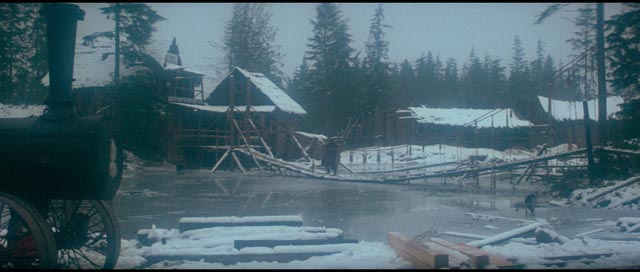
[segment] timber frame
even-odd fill
[[[213,172],[220,168],[237,169],[244,172],[248,166],[256,166],[262,171],[263,167],[251,152],[259,152],[267,155],[272,158],[281,158],[287,160],[301,158],[309,160],[309,153],[314,154],[318,153],[314,147],[320,143],[314,139],[298,134],[295,130],[301,119],[299,115],[283,111],[263,94],[249,76],[245,76],[247,72],[236,69],[220,83],[204,102],[198,103],[190,103],[186,101],[172,100],[172,104],[179,105],[176,109],[176,116],[171,128],[176,143],[173,151],[177,161],[182,162],[189,168],[210,168]],[[248,152],[236,152],[240,148]]]

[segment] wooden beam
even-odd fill
[[[205,221],[201,222],[193,221],[179,222],[179,228],[181,232],[196,229],[208,228],[217,227],[234,227],[257,226],[279,226],[300,227],[303,225],[303,221],[293,220],[274,220],[270,221],[257,221],[235,222],[207,222]]]
[[[606,190],[604,190],[596,194],[585,199],[588,202],[592,201],[602,196],[617,190],[635,183],[640,180],[640,175],[638,175],[630,178],[621,183]]]
[[[352,239],[332,238],[327,239],[300,240],[234,240],[234,248],[239,250],[246,247],[268,247],[272,248],[277,246],[288,245],[300,246],[301,245],[314,245],[337,244],[354,244],[358,243],[358,240]]]
[[[303,155],[306,159],[306,160],[310,162],[311,160],[311,159],[296,137],[292,131],[289,131],[290,135],[299,149],[300,149]]]
[[[620,254],[618,253],[606,252],[608,253],[593,253],[589,254],[569,255],[557,256],[543,257],[544,259],[551,260],[564,260],[562,261],[579,260],[585,258],[590,259],[594,259],[604,257],[609,257],[615,254]]]
[[[143,255],[143,256],[148,264],[158,263],[165,260],[170,261],[203,261],[211,263],[220,263],[226,265],[238,263],[257,262],[279,262],[284,263],[298,260],[299,261],[308,259],[312,257],[330,255],[338,253],[340,251],[336,251],[332,252],[307,252],[275,253],[253,254],[229,254],[207,255],[162,255],[158,254],[150,255]]]
[[[469,257],[473,265],[473,268],[478,268],[482,269],[489,265],[489,258],[490,254],[487,252],[475,247],[465,244],[459,244],[450,242],[443,239],[437,238],[431,238],[431,241],[446,247],[456,250]]]
[[[517,218],[513,218],[498,216],[482,214],[474,213],[465,213],[465,214],[470,216],[475,219],[475,218],[479,218],[488,220],[495,219],[499,219],[503,220],[510,221],[529,223],[529,224],[537,222],[537,221],[521,219]]]
[[[439,173],[423,175],[419,175],[403,177],[399,178],[388,178],[383,181],[387,182],[393,182],[429,178],[447,177],[458,176],[463,175],[469,173],[475,173],[487,171],[492,170],[503,170],[515,167],[516,166],[524,165],[558,158],[570,156],[583,153],[587,150],[583,148],[573,151],[550,155],[542,156],[538,158],[522,160],[503,164],[489,166],[481,168],[474,169],[460,170],[446,171]]]
[[[527,225],[505,232],[495,235],[485,239],[480,240],[472,241],[467,244],[472,246],[481,247],[485,245],[493,244],[499,242],[509,239],[513,237],[518,236],[531,231],[534,231],[535,229],[544,225],[542,222],[536,222],[531,224]]]
[[[228,149],[222,156],[210,171],[212,173],[214,173],[221,164],[224,159],[228,156],[231,150],[232,149]]]
[[[415,268],[420,269],[436,269],[448,267],[449,263],[449,256],[433,250],[429,249],[421,243],[410,239],[400,233],[394,232],[388,232],[387,240],[391,246],[399,256],[412,263]]]
[[[469,257],[463,254],[458,251],[436,243],[430,241],[421,243],[429,249],[438,252],[442,254],[446,254],[448,257],[448,268],[452,269],[467,268],[472,268],[473,265]]]
[[[594,147],[594,151],[604,151],[616,154],[631,155],[636,156],[640,156],[640,151],[636,151],[624,149],[619,149],[607,147],[597,146],[599,147]]]
[[[529,165],[518,179],[516,183],[516,185],[519,185],[523,180],[526,175],[527,179],[530,177],[532,172],[534,172],[537,165],[537,163],[533,163]],[[542,155],[546,149],[546,143],[541,146],[541,148],[536,152],[535,156],[538,157]]]
[[[352,174],[355,173],[355,172],[344,164],[345,163],[340,162],[339,165],[346,169],[348,172]]]
[[[271,149],[267,144],[261,135],[258,136],[260,136],[260,140],[263,146],[267,152],[271,157],[275,157],[274,156],[272,152]],[[257,128],[251,119],[249,119],[249,123],[252,127],[253,129],[257,130]]]
[[[438,233],[452,236],[468,238],[477,239],[485,239],[489,237],[489,236],[473,234],[463,233],[446,231],[444,232],[440,232]]]
[[[235,151],[234,153],[232,150],[231,155],[236,163],[240,169],[242,173],[246,172],[246,171],[240,162],[240,161],[235,153]]]
[[[233,121],[233,123],[237,129],[245,145],[249,151],[250,156],[258,167],[261,173],[263,171],[261,166],[259,162],[258,162],[250,148],[249,144],[244,135],[243,131],[242,131],[234,118],[232,121]]]

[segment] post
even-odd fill
[[[251,116],[250,108],[251,104],[250,85],[251,81],[250,82],[249,78],[246,78],[246,112],[248,116]]]
[[[234,78],[233,74],[229,76],[230,83],[229,96],[229,107],[227,110],[227,118],[229,126],[230,135],[229,136],[229,150],[233,155],[233,149],[235,145],[236,140],[235,129],[232,122],[233,122],[235,115],[235,109],[234,107],[235,101]],[[230,161],[229,165],[231,168],[233,164]]]
[[[596,36],[596,43],[597,51],[596,49],[598,94],[598,135],[599,140],[598,142],[600,146],[606,146],[608,141],[607,107],[606,98],[607,100],[605,65],[604,40],[604,12],[603,3],[599,2],[597,5]],[[601,168],[606,169],[607,161],[606,153],[600,151],[600,159],[599,164]]]
[[[591,131],[589,121],[589,116],[588,103],[585,99],[583,102],[583,107],[585,130],[585,138],[587,151],[588,165],[588,171],[589,183],[592,184],[594,183],[594,163],[592,147],[591,136]]]

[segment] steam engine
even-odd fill
[[[44,6],[41,13],[47,19],[47,32],[50,82],[49,95],[46,101],[47,108],[41,117],[0,119],[0,191],[17,195],[27,199],[61,199],[112,200],[119,187],[123,170],[123,153],[110,118],[100,116],[80,117],[76,116],[71,92],[72,88],[77,21],[84,19],[84,12],[74,4],[57,4]]]

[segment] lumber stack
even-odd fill
[[[468,268],[478,269],[493,268],[523,268],[523,265],[515,264],[501,256],[495,255],[468,244],[455,243],[438,238],[432,238],[428,241],[419,241],[411,239],[400,233],[396,232],[388,232],[388,239],[389,243],[398,256],[410,262],[415,269]]]
[[[303,226],[301,217],[296,215],[290,216],[261,216],[239,217],[189,217],[180,219],[180,230],[175,229],[169,230],[155,228],[138,230],[138,240],[143,247],[143,256],[146,260],[146,265],[167,261],[202,261],[227,265],[252,262],[277,262],[284,263],[299,260],[304,260],[317,256],[324,256],[339,253],[360,241],[353,239],[344,239],[340,229],[319,227]]]

